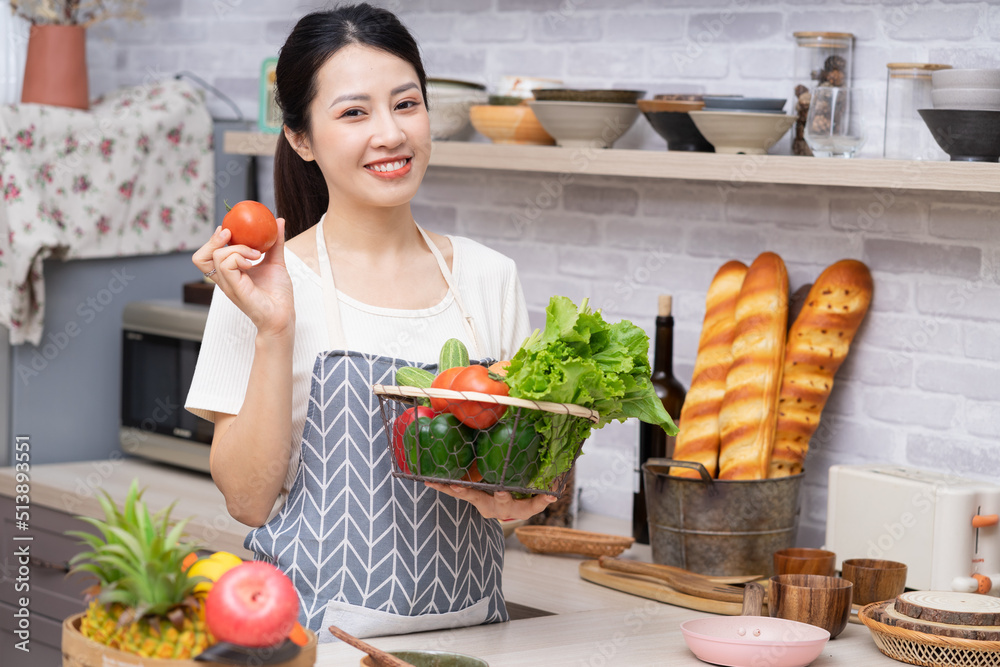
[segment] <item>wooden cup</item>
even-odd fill
[[[815,548],[787,548],[775,552],[773,556],[774,571],[776,575],[791,574],[807,574],[827,576],[834,576],[836,556],[833,552]]]
[[[863,605],[893,599],[904,591],[907,574],[907,566],[903,563],[885,560],[862,558],[844,560],[842,564],[842,578],[852,582],[854,586],[853,600],[855,604]]]
[[[851,612],[853,583],[842,578],[807,574],[785,574],[771,577],[767,603],[770,616],[802,622],[823,628],[830,632],[831,639],[840,634],[847,625]]]

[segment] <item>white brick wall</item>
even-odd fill
[[[432,229],[475,238],[517,259],[535,326],[541,326],[548,297],[557,293],[603,305],[610,318],[628,317],[651,331],[659,291],[675,294],[675,370],[685,385],[690,381],[708,282],[719,265],[733,257],[749,262],[762,250],[778,251],[787,261],[793,290],[842,256],[867,261],[876,278],[873,308],[840,375],[807,462],[806,499],[800,534],[802,544],[820,544],[826,511],[826,469],[834,463],[887,462],[926,467],[993,481],[1000,474],[1000,195],[914,193],[903,190],[777,186],[574,176],[569,183],[551,175],[431,168],[415,207],[416,215]],[[726,92],[760,96],[789,96],[792,90],[793,30],[849,31],[856,34],[854,81],[872,92],[869,139],[862,155],[881,156],[886,61],[945,62],[957,67],[1000,67],[1000,7],[981,2],[837,0],[823,3],[726,1],[522,0],[384,0],[418,35],[430,76],[471,78],[492,85],[503,74],[552,76],[579,87],[637,87],[650,92]],[[262,58],[275,53],[295,19],[324,2],[302,1],[292,11],[283,0],[155,0],[145,26],[104,25],[90,31],[91,89],[96,93],[187,68],[218,86],[252,118],[257,116],[257,76]],[[578,478],[584,508],[623,517],[630,513],[636,425],[611,425],[592,436]],[[663,151],[664,143],[641,118],[616,146]],[[261,160],[261,182],[267,185],[272,163]],[[212,110],[228,118],[228,108],[212,99]],[[787,138],[773,151],[789,151]]]

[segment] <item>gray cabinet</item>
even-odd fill
[[[3,578],[0,588],[0,663],[6,667],[53,665],[61,664],[61,626],[64,619],[85,609],[85,590],[96,582],[92,576],[78,573],[68,577],[68,560],[84,548],[78,539],[64,534],[68,530],[96,532],[90,525],[68,514],[33,505],[29,509],[29,530],[19,530],[16,525],[14,500],[10,496],[0,495],[0,568]],[[19,599],[28,597],[30,653],[19,650],[15,645],[22,640],[15,634],[19,619],[13,615],[21,608]],[[28,553],[20,556],[17,551],[26,545]],[[31,540],[13,539],[31,536]]]

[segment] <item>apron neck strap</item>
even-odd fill
[[[340,317],[339,301],[325,239],[323,227],[325,213],[315,226],[316,232],[317,259],[319,264],[329,343],[329,349],[348,349]],[[440,271],[459,309],[467,335],[474,349],[472,350],[473,358],[479,357],[482,352],[472,319],[465,308],[452,274],[442,254],[422,227],[413,222],[436,260]]]

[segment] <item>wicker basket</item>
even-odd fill
[[[405,469],[403,458],[408,458],[395,450],[393,440],[400,435],[394,432],[395,421],[408,409],[414,407],[429,399],[442,399],[446,401],[507,406],[503,419],[512,421],[516,427],[529,411],[539,411],[568,416],[572,419],[582,419],[597,423],[600,418],[597,412],[577,405],[530,400],[475,392],[463,392],[445,389],[375,384],[372,388],[374,394],[378,396],[392,468],[392,475],[400,478],[464,486],[493,493],[499,491],[527,494],[546,493],[560,498],[565,486],[569,470],[558,477],[550,489],[541,489],[523,485],[475,481],[468,475],[456,478],[424,473],[408,460],[404,463],[413,470]],[[484,431],[465,429],[466,444],[474,451],[479,449],[476,444]],[[514,450],[516,456],[516,447],[508,445],[502,458],[503,480],[507,479],[507,470]],[[574,453],[573,461],[579,456],[583,445],[583,440],[577,443],[570,443]],[[464,466],[450,466],[454,468],[462,467],[463,472],[471,468],[471,463]],[[481,453],[477,451],[473,460],[478,460]],[[418,441],[418,448],[425,444]],[[511,441],[518,436],[512,434]]]
[[[868,627],[877,646],[882,653],[893,659],[911,664],[929,667],[1000,667],[1000,641],[985,641],[941,636],[900,628],[882,623],[872,618],[871,611],[881,603],[876,602],[863,607],[859,613],[862,623]]]
[[[61,647],[64,667],[222,667],[228,663],[195,660],[150,658],[128,653],[102,645],[84,636],[79,630],[83,613],[79,613],[65,619],[62,626]],[[317,647],[317,636],[310,630],[305,630],[309,640],[294,659],[278,663],[272,663],[273,667],[311,667],[316,663]]]
[[[554,554],[563,553],[580,555],[595,558],[602,556],[614,557],[619,555],[633,544],[635,538],[550,526],[523,526],[515,529],[515,534],[528,550],[535,553]]]

